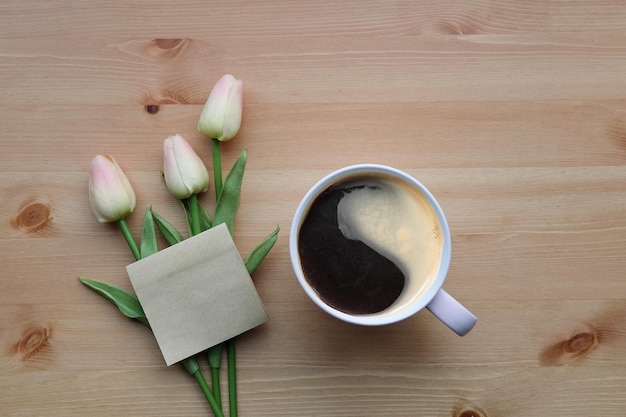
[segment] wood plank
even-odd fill
[[[539,33],[624,32],[626,13],[619,2],[609,1],[587,2],[581,1],[538,3],[532,0],[512,1],[484,0],[469,3],[456,0],[446,0],[434,3],[426,1],[402,1],[386,2],[349,0],[338,5],[316,0],[303,4],[297,1],[279,2],[265,0],[252,2],[238,1],[221,4],[196,1],[175,1],[164,3],[136,1],[123,2],[86,2],[69,6],[63,0],[5,4],[2,11],[3,29],[1,35],[13,38],[44,38],[56,35],[84,37],[107,37],[116,32],[133,33],[159,32],[165,34],[193,33],[207,37],[225,38],[234,37],[246,37],[250,38],[325,35],[338,36],[348,34],[384,36],[426,34]]]
[[[352,163],[374,162],[394,165],[404,169],[487,167],[553,167],[622,166],[626,158],[626,101],[552,101],[459,103],[455,102],[430,103],[314,104],[275,104],[263,106],[249,105],[244,110],[243,126],[236,140],[224,144],[224,169],[229,168],[244,147],[250,152],[250,169],[280,171],[302,167],[326,170]],[[126,171],[159,171],[162,167],[162,142],[168,136],[180,132],[206,161],[210,164],[210,143],[195,129],[202,105],[162,106],[156,115],[147,114],[143,106],[61,106],[13,106],[3,109],[6,120],[5,128],[13,135],[0,142],[0,166],[5,172],[72,171],[85,172],[91,159],[97,154],[112,153]]]
[[[623,99],[620,91],[626,39],[623,32],[606,34],[582,33],[566,36],[557,33],[540,36],[533,34],[505,35],[374,37],[357,35],[345,37],[322,36],[285,38],[281,50],[276,50],[274,37],[234,38],[182,38],[158,40],[153,32],[142,37],[87,38],[70,50],[65,47],[68,41],[54,36],[33,43],[29,39],[7,42],[2,57],[0,91],[8,103],[45,105],[74,104],[203,104],[212,86],[222,73],[231,72],[246,81],[246,103],[288,103],[482,101]],[[328,74],[318,71],[319,66],[324,67]]]
[[[443,325],[426,312],[406,322],[382,328],[361,329],[341,323],[327,316],[314,319],[315,327],[304,327],[299,324],[323,313],[309,307],[294,310],[289,303],[270,304],[271,322],[239,339],[240,394],[242,411],[256,415],[287,415],[317,413],[339,415],[363,415],[374,407],[396,416],[408,416],[418,408],[429,415],[449,415],[453,409],[478,407],[488,413],[522,416],[529,411],[555,410],[575,413],[577,409],[595,409],[600,416],[611,416],[626,392],[624,347],[626,342],[625,311],[621,302],[591,301],[469,303],[482,318],[482,323],[459,344],[455,335],[432,331]],[[51,336],[42,348],[24,360],[21,352],[5,355],[0,365],[3,370],[0,380],[11,384],[13,390],[0,392],[0,401],[9,412],[19,412],[25,402],[33,416],[47,406],[51,416],[74,412],[84,406],[75,401],[76,396],[92,399],[87,406],[113,414],[146,415],[164,407],[173,410],[183,409],[190,415],[203,415],[206,410],[193,382],[180,368],[164,366],[148,331],[116,314],[107,303],[79,306],[36,306],[25,316],[23,306],[2,307],[2,314],[14,323],[9,330],[3,325],[2,344],[20,339],[15,330],[49,326]],[[38,373],[39,389],[33,391],[31,375]],[[49,394],[59,383],[65,387],[62,393]],[[146,395],[127,395],[130,386]],[[499,331],[514,326],[516,333]],[[576,399],[586,397],[584,405]]]

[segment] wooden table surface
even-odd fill
[[[271,1],[1,1],[0,10],[0,416],[206,416],[212,413],[193,379],[180,366],[166,367],[151,333],[77,282],[78,274],[131,288],[124,266],[134,261],[115,226],[97,224],[87,200],[87,171],[92,156],[109,153],[117,158],[137,191],[137,210],[128,220],[133,233],[140,233],[142,213],[150,205],[180,228],[184,226],[179,207],[161,182],[163,138],[182,133],[210,167],[210,143],[195,130],[200,111],[213,85],[222,74],[231,73],[244,81],[244,117],[240,135],[223,146],[224,167],[229,167],[245,147],[250,154],[234,238],[243,256],[277,224],[282,227],[277,245],[253,277],[271,320],[238,339],[239,412],[240,416],[508,416],[625,416],[626,400],[626,9],[622,0],[586,1]],[[342,323],[317,309],[297,284],[288,255],[289,224],[300,198],[320,177],[341,166],[367,162],[392,165],[414,175],[434,192],[446,212],[452,230],[453,260],[445,288],[480,317],[475,330],[458,338],[427,311],[387,328],[363,328]],[[211,210],[214,202],[209,192],[201,200]]]

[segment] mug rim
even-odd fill
[[[373,326],[391,324],[409,318],[426,307],[443,286],[448,273],[451,255],[451,235],[448,223],[442,208],[428,188],[415,178],[402,170],[387,165],[363,163],[343,167],[335,170],[326,175],[315,183],[302,198],[295,212],[290,229],[289,244],[290,256],[293,269],[300,285],[310,299],[325,312],[345,322],[367,326]],[[339,180],[348,175],[369,173],[376,174],[387,174],[401,179],[418,189],[427,199],[437,215],[440,225],[443,238],[443,244],[439,271],[434,281],[422,296],[416,300],[410,305],[394,314],[379,315],[379,313],[367,314],[351,314],[338,310],[324,302],[318,293],[307,281],[301,266],[298,248],[298,237],[301,225],[311,204],[318,195]]]

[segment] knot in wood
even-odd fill
[[[144,108],[145,112],[149,114],[154,115],[160,112],[163,105],[188,104],[191,102],[185,95],[178,91],[169,89],[164,89],[162,91],[147,95],[141,100],[141,104]]]
[[[483,417],[485,416],[481,413],[475,410],[463,410],[458,414],[457,413],[456,417]]]
[[[47,345],[50,337],[50,328],[42,326],[38,326],[30,329],[25,333],[16,346],[16,351],[21,355],[25,361],[37,353]]]
[[[153,115],[158,113],[160,109],[160,106],[157,104],[146,104],[145,107],[146,112]]]
[[[583,355],[587,353],[594,348],[597,343],[596,337],[594,333],[583,332],[575,335],[568,340],[564,344],[564,351],[576,355]]]
[[[184,38],[161,38],[157,39],[153,39],[147,42],[145,48],[146,53],[150,56],[160,60],[168,60],[176,58],[178,54],[179,54],[185,50],[189,40]]]
[[[45,227],[51,219],[51,210],[49,206],[43,203],[38,202],[34,202],[26,205],[22,208],[12,222],[14,227],[22,229],[28,232],[35,232]]]
[[[582,331],[573,335],[572,337],[549,346],[542,351],[540,357],[540,363],[545,366],[559,366],[573,363],[586,357],[599,345],[602,337],[607,332],[598,328],[590,328],[586,331]]]
[[[155,45],[161,49],[167,50],[168,49],[174,49],[181,46],[185,41],[185,39],[177,38],[162,38],[158,39],[154,40]]]

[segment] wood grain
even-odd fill
[[[79,274],[131,289],[124,267],[133,260],[116,228],[96,223],[87,200],[87,168],[95,154],[112,153],[128,174],[138,196],[137,212],[128,219],[132,232],[140,233],[142,212],[150,206],[184,230],[184,217],[161,181],[163,138],[181,132],[210,166],[210,143],[195,131],[199,113],[214,82],[225,72],[244,79],[244,121],[238,137],[223,145],[224,167],[229,167],[244,148],[250,153],[234,240],[244,256],[278,224],[281,228],[280,240],[254,277],[271,321],[238,339],[240,416],[354,416],[513,417],[530,415],[619,417],[626,406],[626,283],[626,9],[621,1],[354,1],[130,1],[33,1],[0,2],[0,395],[1,416],[206,416],[211,411],[193,380],[179,367],[166,367],[152,336],[144,327],[121,316],[114,307],[79,284]],[[452,230],[453,260],[445,288],[479,316],[478,326],[467,336],[459,339],[427,312],[385,328],[359,328],[335,321],[314,307],[297,284],[289,259],[288,240],[291,218],[301,197],[320,177],[341,166],[364,162],[384,163],[405,170],[430,188],[443,206]],[[211,210],[215,203],[209,192],[201,200]]]

